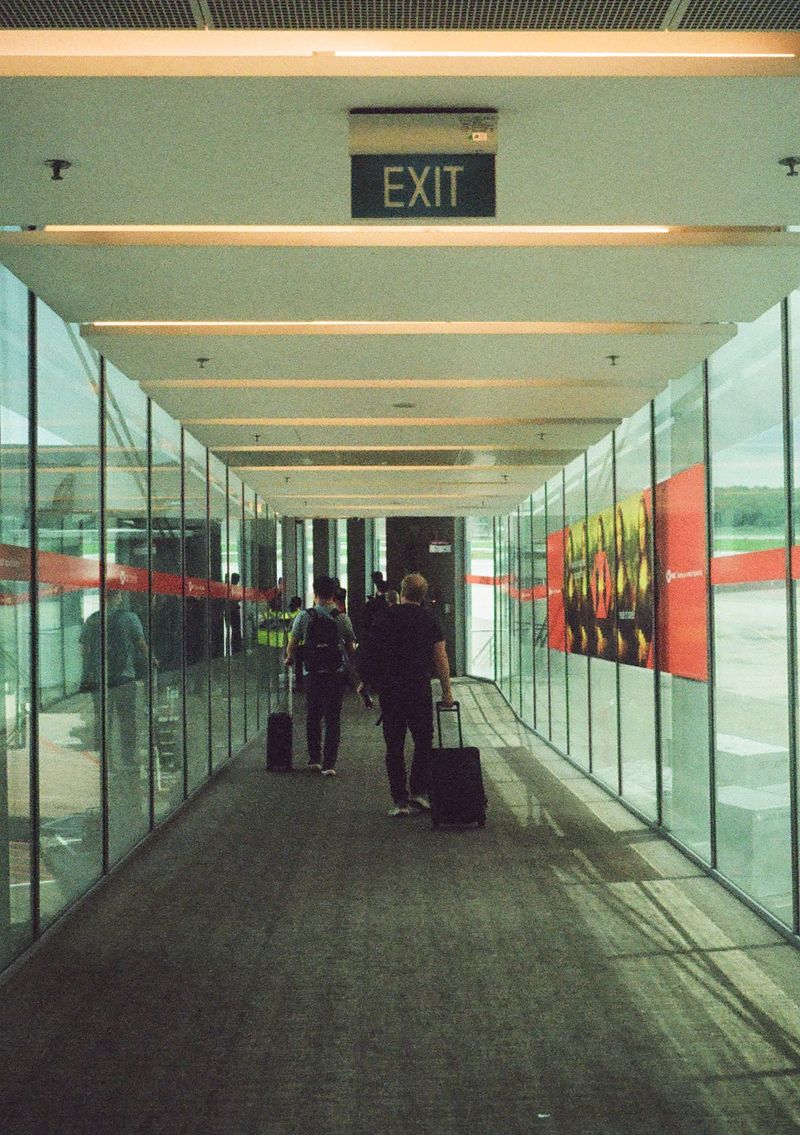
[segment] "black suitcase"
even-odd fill
[[[291,675],[288,675],[288,711],[277,711],[269,714],[267,722],[266,747],[266,766],[268,771],[292,771],[292,742],[293,720],[291,710]]]
[[[430,791],[432,825],[485,826],[486,818],[486,799],[482,779],[479,750],[475,747],[463,746],[463,740],[459,702],[454,702],[452,707],[444,707],[441,702],[436,705],[439,748],[433,750]],[[443,747],[441,713],[451,711],[457,714],[459,747]]]

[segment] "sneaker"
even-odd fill
[[[316,772],[321,771],[322,765],[318,762],[309,762],[308,767],[309,771]]]
[[[426,795],[412,795],[410,798],[410,804],[415,811],[430,811],[431,807],[430,798]]]
[[[390,809],[388,813],[389,817],[397,817],[408,816],[411,814],[411,810],[408,804],[397,804]]]
[[[336,770],[333,768],[322,768],[321,775],[325,777],[336,777]]]

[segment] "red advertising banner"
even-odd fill
[[[660,483],[656,495],[656,559],[658,567],[659,594],[657,624],[659,668],[674,675],[704,681],[708,680],[705,475],[704,465],[697,464]]]
[[[563,651],[566,649],[566,632],[563,585],[564,578],[565,538],[565,530],[560,530],[547,536],[547,577],[548,615],[548,644],[550,648]]]

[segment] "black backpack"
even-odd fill
[[[309,674],[328,674],[340,671],[344,665],[340,645],[339,629],[336,623],[336,618],[339,614],[338,610],[331,610],[331,616],[321,614],[313,608],[308,608],[309,617],[304,640],[303,657],[304,663]]]

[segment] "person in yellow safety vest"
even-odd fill
[[[296,612],[282,610],[280,606],[280,597],[276,596],[270,602],[267,616],[261,620],[258,633],[258,641],[260,645],[266,645],[275,649],[285,650],[289,632]]]

